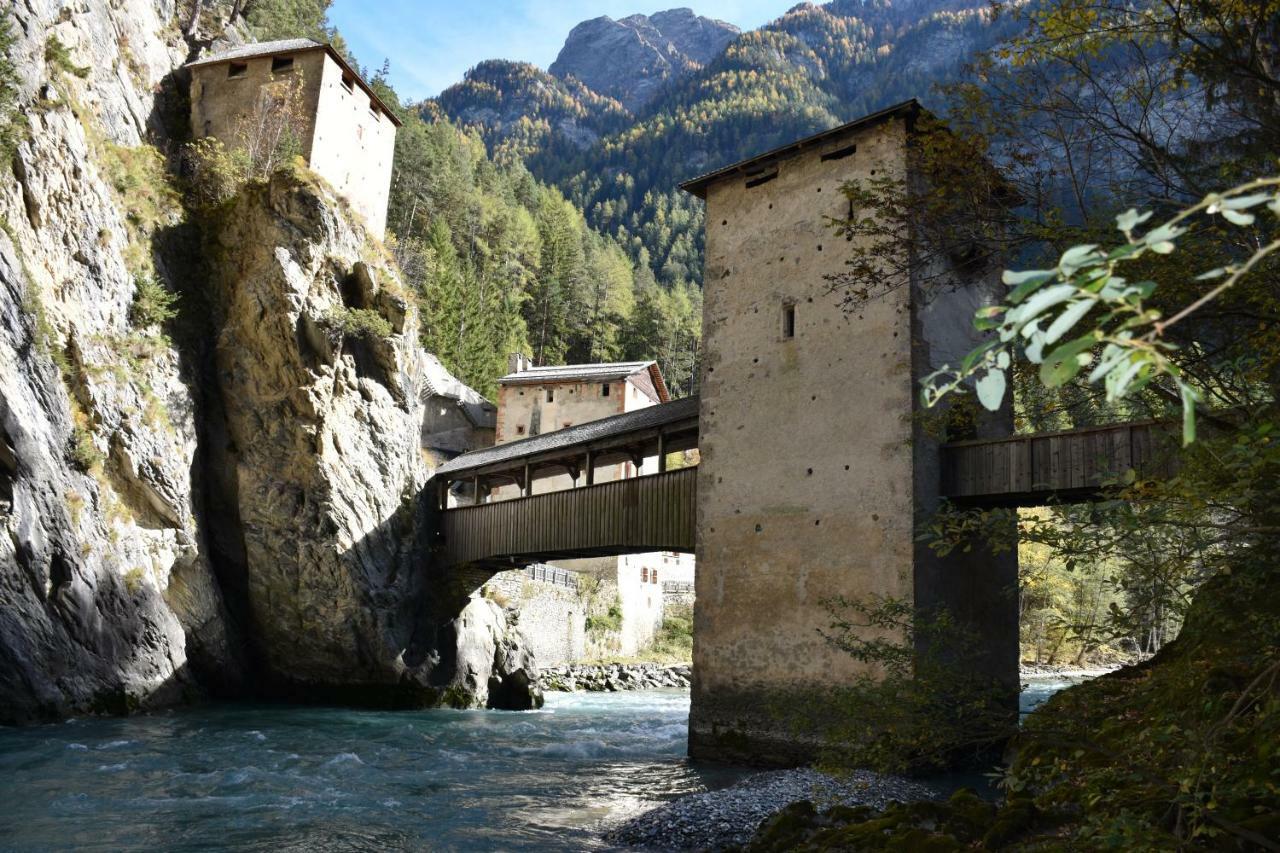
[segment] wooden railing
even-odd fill
[[[510,500],[442,511],[443,558],[448,565],[477,564],[499,567],[515,567],[552,560],[658,551],[693,551],[695,543],[697,466],[663,473]]]
[[[1142,479],[1161,479],[1174,473],[1177,426],[1166,422],[1142,422],[1061,432],[952,443],[942,448],[942,495],[958,502],[994,506],[1029,506],[1055,501],[1091,500],[1102,495],[1105,487],[1132,470]]]

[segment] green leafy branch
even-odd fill
[[[1195,406],[1201,397],[1171,357],[1178,347],[1166,338],[1167,330],[1221,296],[1269,255],[1280,250],[1280,238],[1259,245],[1246,260],[1201,273],[1196,280],[1221,282],[1167,318],[1148,304],[1158,284],[1149,280],[1131,282],[1119,274],[1121,266],[1151,253],[1165,256],[1175,251],[1177,240],[1189,232],[1195,216],[1216,216],[1235,226],[1253,226],[1257,217],[1251,210],[1262,206],[1280,218],[1280,177],[1266,177],[1209,196],[1141,235],[1136,230],[1153,215],[1130,209],[1115,218],[1125,242],[1108,251],[1093,243],[1075,246],[1065,251],[1054,269],[1004,272],[1002,281],[1013,288],[1004,304],[982,308],[973,319],[977,330],[996,332],[995,337],[969,353],[957,368],[947,365],[922,380],[924,405],[931,407],[972,378],[979,401],[991,411],[1000,407],[1008,386],[1007,373],[1017,352],[1040,367],[1039,378],[1046,387],[1061,387],[1092,364],[1087,383],[1103,382],[1109,403],[1136,393],[1159,377],[1167,377],[1175,383],[1182,403],[1184,445],[1195,441]],[[1084,318],[1099,311],[1095,324],[1081,335],[1068,337]]]

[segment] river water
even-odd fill
[[[672,690],[592,694],[549,693],[545,709],[531,712],[450,711],[386,712],[276,706],[222,705],[121,719],[85,719],[26,729],[0,729],[0,850],[182,850],[327,851],[421,849],[444,850],[576,850],[601,848],[598,827],[680,795],[727,786],[748,770],[694,766],[685,760],[689,691]],[[1024,694],[1024,708],[1070,683],[1065,679],[1037,679]]]

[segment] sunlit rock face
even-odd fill
[[[212,253],[217,375],[225,407],[239,518],[244,540],[246,589],[253,636],[269,685],[424,687],[428,656],[410,652],[414,623],[424,608],[423,572],[416,571],[417,498],[430,473],[418,449],[423,406],[418,397],[417,317],[393,272],[371,250],[364,229],[342,213],[337,199],[307,175],[280,173],[264,186],[248,189],[223,217]],[[368,328],[352,326],[362,317]]]
[[[25,722],[93,711],[116,712],[182,701],[203,694],[209,688],[236,690],[239,670],[218,584],[206,553],[197,465],[199,404],[184,357],[158,329],[131,318],[139,274],[151,247],[138,245],[130,219],[135,203],[115,185],[123,166],[103,160],[103,152],[132,150],[163,123],[167,75],[185,56],[185,46],[169,22],[173,3],[131,0],[69,4],[48,0],[10,4],[20,114],[27,124],[13,157],[0,165],[0,540],[0,723]],[[160,203],[154,225],[159,233],[176,224],[176,211]]]
[[[600,17],[578,24],[570,33],[550,72],[558,76],[575,78],[597,93],[615,98],[633,112],[645,105],[669,82],[700,67],[719,54],[741,31],[732,24],[696,15],[688,8],[679,8],[648,16],[639,14],[618,20]]]
[[[424,372],[431,366],[418,347],[418,312],[389,263],[323,183],[300,171],[278,173],[264,186],[249,188],[221,218],[212,257],[217,374],[225,409],[245,556],[244,575],[254,646],[263,664],[263,685],[268,691],[306,698],[328,696],[371,704],[416,705],[440,703],[509,707],[534,702],[536,670],[502,611],[477,618],[484,601],[470,603],[458,583],[431,569],[429,509],[420,497],[431,471],[421,448],[427,389],[441,382]],[[473,616],[451,620],[465,604]]]

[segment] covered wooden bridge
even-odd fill
[[[698,399],[694,397],[630,412],[462,455],[439,468],[432,482],[442,517],[440,528],[445,563],[505,568],[564,559],[659,551],[693,552],[695,541],[697,467],[666,470],[670,454],[695,448],[698,440]],[[596,470],[623,462],[634,464],[640,476],[596,483]],[[572,488],[535,494],[538,481],[568,475]],[[517,496],[506,500],[493,500],[493,491],[502,486]],[[448,508],[450,494],[467,505]]]
[[[696,538],[697,467],[667,470],[668,454],[698,446],[698,398],[692,397],[461,455],[440,468],[430,484],[440,509],[443,558],[448,565],[472,564],[497,570],[564,559],[659,551],[693,552]],[[940,455],[941,495],[960,504],[982,507],[1026,506],[1097,500],[1131,470],[1141,479],[1164,478],[1173,472],[1178,428],[1168,422],[1152,421],[1066,431],[944,444]],[[641,476],[596,483],[597,468],[631,461]],[[536,494],[537,481],[567,474],[571,488]],[[507,486],[513,498],[494,501],[493,490]],[[449,507],[449,495],[467,505]]]

